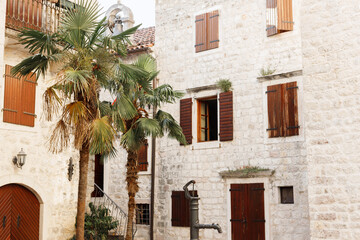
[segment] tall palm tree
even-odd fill
[[[108,105],[99,101],[99,91],[101,87],[106,88],[110,85],[114,75],[115,66],[118,74],[130,75],[136,77],[147,76],[146,72],[132,65],[127,65],[120,62],[119,57],[125,55],[129,35],[135,32],[137,27],[128,30],[114,37],[103,36],[107,27],[104,19],[99,21],[99,7],[97,1],[80,0],[74,9],[68,9],[63,16],[59,32],[51,34],[29,29],[23,30],[19,35],[19,41],[28,49],[32,56],[23,60],[13,68],[13,74],[27,75],[33,72],[38,76],[45,75],[51,64],[58,67],[56,78],[53,83],[44,93],[44,110],[47,120],[51,120],[55,116],[59,119],[50,138],[50,150],[55,153],[60,152],[71,144],[79,151],[79,179],[76,224],[76,236],[78,240],[84,239],[84,222],[88,167],[90,154],[115,154],[113,143],[116,135],[116,131],[112,123],[112,118],[106,115]],[[138,113],[129,98],[120,94],[117,104],[116,115],[124,119],[133,119]],[[73,136],[72,141],[69,136]]]
[[[166,134],[171,138],[175,139],[181,143],[186,145],[186,141],[181,128],[175,119],[168,113],[161,110],[154,111],[154,114],[149,113],[149,110],[160,109],[162,104],[171,104],[176,102],[183,94],[174,90],[170,85],[166,84],[153,88],[153,83],[156,79],[158,73],[155,60],[151,56],[143,55],[132,65],[136,68],[144,69],[148,73],[144,76],[129,74],[123,71],[117,71],[117,76],[108,89],[117,96],[116,100],[111,107],[115,110],[112,116],[116,129],[122,133],[121,144],[127,151],[126,178],[128,194],[128,219],[126,235],[126,240],[132,240],[133,227],[132,223],[136,205],[135,200],[135,196],[139,189],[138,182],[138,151],[145,143],[147,137],[162,137]],[[118,114],[121,101],[121,96],[126,96],[132,103],[137,112],[135,116],[130,119],[124,118]]]

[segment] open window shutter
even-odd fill
[[[217,10],[206,14],[207,18],[207,37],[208,35],[207,42],[207,49],[211,49],[218,48],[219,46],[219,11]]]
[[[265,191],[263,183],[258,183],[254,184],[250,184],[246,187],[248,187],[248,193],[249,197],[248,206],[249,211],[248,212],[248,231],[251,235],[253,240],[254,239],[265,239],[265,225],[264,202],[264,191]]]
[[[228,92],[220,93],[219,97],[220,111],[220,141],[229,141],[233,140],[233,92],[229,91],[231,92]]]
[[[171,218],[172,226],[181,226],[181,211],[180,207],[181,203],[181,191],[172,191],[171,200],[172,198],[172,213]]]
[[[267,34],[268,37],[273,35],[277,34],[277,30],[276,26],[277,22],[276,23],[277,15],[277,0],[266,0],[266,10],[267,24],[266,28]]]
[[[180,125],[182,129],[188,144],[191,144],[192,142],[192,98],[186,98],[188,99],[184,99],[180,100]]]
[[[5,74],[5,87],[4,98],[3,117],[3,121],[9,123],[20,124],[21,106],[21,96],[22,78],[14,77],[11,75],[11,71],[12,67],[8,65],[6,65]]]
[[[297,86],[297,82],[293,82],[289,83],[283,84],[284,98],[284,108],[285,128],[285,136],[290,136],[299,135],[298,113],[297,94],[298,87]]]
[[[203,14],[196,16],[195,24],[196,26],[196,36],[195,51],[198,52],[199,52],[203,51],[207,49],[206,38],[206,14]]]
[[[148,145],[147,140],[146,142],[140,149],[138,153],[138,165],[139,171],[147,171],[148,163],[147,157],[148,155]]]
[[[20,124],[23,125],[33,127],[34,125],[34,121],[36,116],[35,113],[35,106],[36,82],[36,75],[34,74],[29,74],[29,75],[23,78],[23,84],[21,98],[21,117]]]
[[[277,0],[278,21],[278,25],[277,27],[279,31],[289,31],[293,30],[293,23],[292,4],[292,0]]]
[[[270,138],[277,137],[281,136],[281,130],[282,126],[281,121],[281,106],[282,108],[281,99],[281,84],[277,85],[269,86],[268,85],[266,93],[267,95],[268,115],[268,126],[267,130]]]

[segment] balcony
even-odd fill
[[[6,19],[6,27],[18,31],[24,28],[28,28],[45,32],[49,33],[53,33],[57,31],[59,26],[60,18],[61,13],[65,10],[64,6],[65,0],[7,0]],[[66,1],[67,4],[70,1]],[[64,1],[61,5],[62,1]]]

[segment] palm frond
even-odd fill
[[[76,93],[81,93],[86,98],[89,94],[90,89],[90,84],[88,80],[91,78],[91,72],[90,72],[86,70],[78,70],[70,68],[66,70],[65,69],[63,76],[63,85],[68,87],[63,90],[65,90],[67,94]]]
[[[43,95],[43,99],[44,99],[43,103],[43,107],[47,122],[48,121],[52,121],[52,116],[57,113],[62,103],[62,99],[60,98],[56,92],[56,91],[53,86],[51,86],[46,89]]]
[[[69,129],[66,123],[61,119],[57,122],[57,123],[55,127],[49,140],[49,150],[53,153],[57,153],[61,152],[66,148],[68,147],[70,139],[69,134]]]
[[[132,43],[129,40],[130,35],[134,34],[136,31],[141,25],[142,24],[140,24],[136,26],[128,29],[124,31],[117,35],[111,37],[111,39],[116,41],[116,42],[120,41],[124,41],[130,44]]]
[[[100,21],[96,23],[94,30],[91,32],[89,36],[88,47],[94,50],[95,50],[95,44],[97,44],[100,39],[105,32],[106,30],[106,25],[105,20],[106,22],[106,17],[100,20]]]
[[[89,137],[91,138],[89,139],[90,145],[90,154],[102,154],[106,153],[107,154],[114,155],[115,153],[115,149],[113,145],[113,141],[114,141],[116,135],[116,131],[115,130],[111,125],[108,117],[104,115],[104,117],[93,120],[92,124],[91,124]]]
[[[58,37],[57,33],[50,34],[48,33],[44,33],[44,32],[31,29],[23,29],[18,36],[19,38],[19,42],[23,45],[28,49],[30,53],[38,53],[46,55],[51,55],[59,52],[60,51],[58,47],[57,48],[58,41]]]
[[[88,120],[90,112],[89,111],[82,101],[76,101],[68,104],[64,107],[62,118],[65,122],[71,126],[77,127],[75,126],[78,125],[78,124],[80,120],[85,121],[83,120]]]
[[[179,142],[185,145],[187,144],[187,142],[182,130],[181,126],[178,123],[172,116],[172,115],[168,113],[161,110],[160,110],[155,114],[155,119],[158,121],[161,128],[162,135],[166,134],[167,133],[169,137],[175,139]]]
[[[145,135],[141,134],[142,133],[133,128],[131,128],[122,135],[120,143],[125,149],[129,149],[133,151],[137,151],[141,146],[141,142]],[[140,133],[140,136],[139,134]]]
[[[161,128],[158,121],[154,119],[144,118],[139,118],[135,123],[135,131],[138,131],[146,137],[151,136],[156,137],[160,135],[161,133]]]
[[[113,116],[115,119],[118,118],[118,117],[126,120],[134,118],[138,113],[137,114],[137,110],[134,105],[126,95],[119,93],[113,105]]]
[[[101,116],[111,116],[112,111],[111,107],[111,103],[107,101],[100,101],[98,104]]]

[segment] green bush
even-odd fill
[[[91,212],[85,214],[85,236],[84,236],[86,240],[106,240],[108,237],[109,231],[110,231],[117,228],[118,227],[118,223],[110,214],[110,210],[102,205],[96,206],[95,207],[93,203],[89,203],[89,207]],[[76,239],[75,235],[71,240],[76,240]]]

